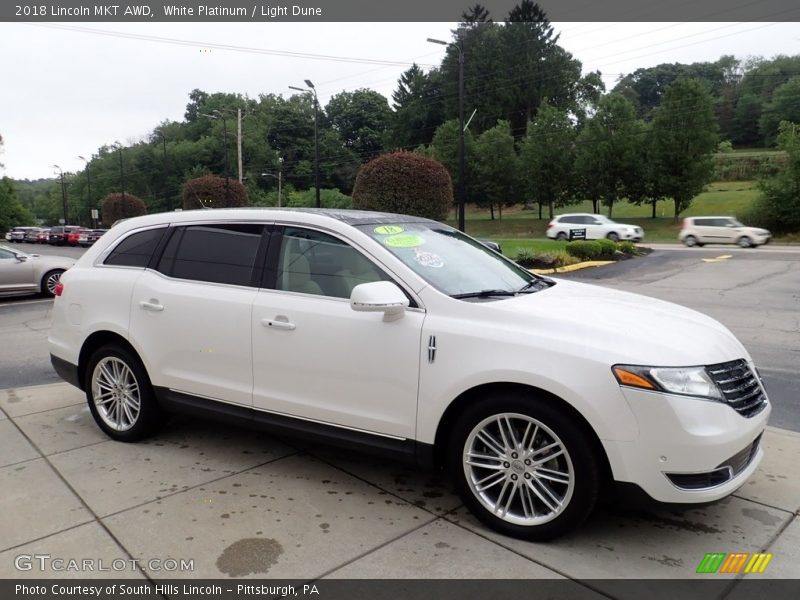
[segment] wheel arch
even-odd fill
[[[80,351],[78,365],[78,376],[81,389],[85,389],[85,372],[89,359],[96,350],[101,347],[113,343],[117,343],[123,346],[135,354],[141,361],[141,358],[139,354],[129,341],[119,334],[108,330],[100,330],[93,333],[87,337],[82,346]]]
[[[587,419],[572,405],[551,392],[535,386],[513,382],[496,382],[480,384],[464,391],[447,406],[437,426],[433,450],[434,454],[433,459],[436,467],[441,468],[444,464],[449,433],[457,419],[468,405],[489,394],[507,392],[529,395],[535,395],[540,398],[546,398],[572,419],[583,431],[592,446],[593,454],[597,456],[602,477],[604,481],[610,483],[613,479],[612,471],[608,457],[599,437]]]

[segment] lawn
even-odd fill
[[[506,255],[514,256],[518,248],[523,247],[539,252],[562,250],[564,245],[544,239],[549,220],[545,209],[542,220],[538,220],[538,209],[524,210],[521,206],[504,210],[502,219],[491,220],[489,211],[468,206],[466,229],[471,236],[491,239],[500,243]],[[697,196],[691,206],[680,216],[723,215],[742,215],[759,194],[754,182],[740,181],[736,182],[716,182],[709,185],[706,191]],[[616,204],[611,217],[617,221],[638,225],[645,230],[645,242],[675,242],[680,228],[680,219],[676,222],[673,217],[674,205],[672,199],[658,203],[656,220],[650,217],[652,209],[650,205],[638,206],[623,202]],[[556,210],[556,214],[576,212],[592,212],[591,202],[584,202]],[[607,215],[607,207],[603,207],[602,213]]]

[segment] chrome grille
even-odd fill
[[[739,359],[706,367],[708,374],[721,390],[725,401],[740,414],[745,417],[753,417],[766,407],[767,401],[763,388],[745,360]]]

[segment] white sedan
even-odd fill
[[[615,242],[621,240],[641,241],[644,237],[644,232],[641,227],[616,222],[602,215],[583,213],[575,213],[573,214],[565,214],[556,216],[548,225],[546,233],[548,238],[559,240],[566,240],[571,239],[570,232],[574,230],[585,230],[585,239],[593,240],[598,239],[608,239]]]

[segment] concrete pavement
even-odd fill
[[[135,445],[109,441],[94,424],[82,394],[65,383],[0,390],[0,573],[0,578],[109,577],[109,572],[69,572],[41,569],[19,570],[21,556],[47,555],[68,559],[139,561],[135,566],[110,573],[113,577],[148,578],[178,577],[191,578],[255,577],[264,579],[369,578],[466,578],[593,579],[593,589],[613,595],[613,578],[709,578],[694,572],[707,552],[770,552],[774,554],[765,574],[737,577],[800,578],[800,469],[800,434],[770,427],[765,435],[766,458],[754,476],[736,494],[716,504],[685,509],[628,512],[607,507],[598,509],[585,525],[568,537],[546,544],[529,543],[497,535],[472,518],[440,477],[362,455],[328,449],[302,448],[267,435],[206,422],[176,419],[155,438]],[[192,570],[164,571],[167,559],[192,561]]]

